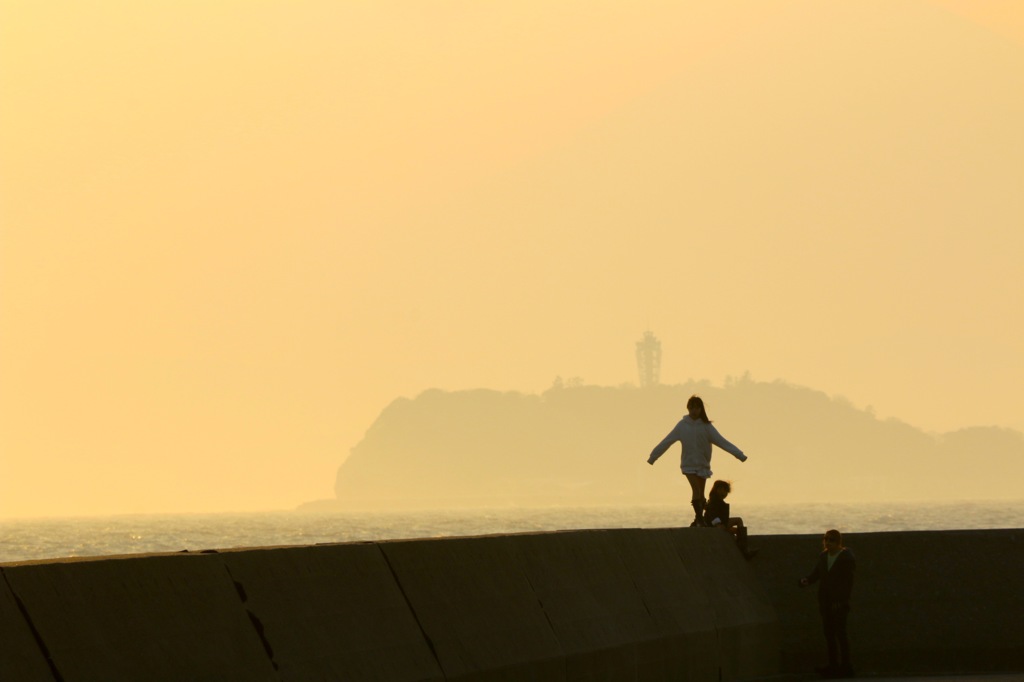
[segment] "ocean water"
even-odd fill
[[[42,559],[252,547],[458,536],[579,529],[687,527],[693,512],[678,506],[583,507],[579,508],[444,510],[409,512],[325,512],[283,511],[260,513],[147,515],[96,517],[0,520],[0,563]],[[818,534],[831,527],[847,532],[1005,528],[1024,528],[1024,500],[1015,501],[869,505],[841,504],[765,505],[733,505],[733,513],[741,516],[753,535],[792,534]]]

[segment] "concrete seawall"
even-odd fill
[[[854,551],[858,564],[849,623],[853,662],[859,673],[909,674],[923,673],[1024,672],[1024,530],[932,531],[876,533],[852,533],[844,536],[844,543]],[[810,572],[821,548],[821,536],[795,535],[753,537],[750,544],[762,550],[751,563],[778,616],[780,627],[783,672],[806,672],[824,663],[824,645],[817,608],[816,587],[798,589],[798,578]]]
[[[742,680],[779,672],[779,624],[757,577],[723,533],[709,529],[586,531],[257,549],[0,564],[0,680],[67,682],[91,680],[239,680]]]
[[[814,588],[798,589],[796,580],[810,570],[820,549],[819,535],[754,537],[751,544],[762,550],[752,562],[744,562],[725,534],[711,528],[585,531],[256,549],[0,564],[0,680],[64,682],[142,680],[738,680],[809,671],[823,662],[823,647]],[[1024,530],[852,533],[845,538],[859,559],[850,626],[855,666],[861,674],[1024,672]]]

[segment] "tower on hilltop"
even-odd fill
[[[661,343],[650,331],[646,331],[642,339],[636,343],[636,354],[639,377],[640,387],[654,386],[659,385],[661,356]]]

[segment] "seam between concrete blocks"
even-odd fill
[[[58,669],[41,635],[29,614],[28,610],[14,588],[11,584],[4,570],[0,568],[0,572],[11,593],[22,616],[30,630],[56,682],[64,682],[64,678]]]
[[[431,653],[442,676],[447,680],[447,675],[445,672],[433,642],[424,628],[414,607],[404,589],[396,571],[390,561],[386,553],[379,543],[373,543],[376,548],[380,553],[392,576],[395,583],[405,602]]]
[[[553,640],[557,643],[560,650],[564,679],[568,679],[569,669],[569,657],[561,640],[560,640],[549,615],[529,576],[525,571],[521,571],[524,578],[529,586],[535,597],[538,605],[550,629]]]
[[[242,583],[234,579],[227,562],[223,562],[223,566],[228,577],[232,582],[237,594],[254,630],[258,637],[275,672],[280,672],[279,666],[275,660],[272,646],[266,636],[262,622],[256,614],[246,606],[248,600],[247,593]]]

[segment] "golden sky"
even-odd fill
[[[807,385],[936,433],[979,424],[1022,429],[1024,184],[1024,2],[975,0],[672,2],[572,2],[187,0],[64,2],[1,0],[0,22],[0,516],[274,509],[332,495],[335,470],[385,404],[429,388],[543,391],[560,375],[607,386],[636,381],[633,345],[649,327],[663,342],[663,382],[742,375]]]

